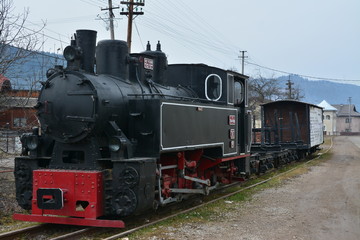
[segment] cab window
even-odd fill
[[[234,76],[229,74],[227,77],[228,82],[227,85],[228,89],[227,90],[227,94],[228,98],[227,99],[227,103],[233,105],[234,103]]]
[[[205,95],[207,100],[216,101],[217,101],[221,98],[222,94],[222,81],[221,77],[216,74],[209,74],[205,80]]]
[[[234,86],[234,104],[237,105],[241,104],[244,100],[244,86],[241,82],[235,81]]]

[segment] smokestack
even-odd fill
[[[77,30],[76,33],[76,45],[81,48],[80,49],[82,53],[82,55],[80,61],[80,69],[84,70],[87,72],[94,73],[95,56],[96,42],[96,38],[97,32],[92,30]]]

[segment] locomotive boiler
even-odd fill
[[[154,51],[148,43],[146,52],[129,54],[127,43],[119,40],[102,40],[96,46],[96,31],[78,30],[64,51],[67,67],[56,66],[47,72],[47,81],[43,83],[36,107],[40,127],[21,137],[23,146],[22,155],[15,159],[16,198],[22,208],[31,210],[31,214],[13,214],[17,220],[109,227],[124,227],[123,217],[138,214],[147,210],[179,201],[193,194],[206,195],[221,184],[226,184],[249,174],[250,170],[251,118],[247,106],[247,76],[238,73],[201,64],[178,64],[168,65],[166,55],[161,49],[160,42]]]

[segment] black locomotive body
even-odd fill
[[[19,205],[26,209],[31,209],[31,215],[15,214],[14,218],[20,220],[98,226],[123,227],[122,217],[139,213],[151,208],[181,200],[192,194],[207,194],[221,183],[228,183],[250,173],[251,118],[247,108],[247,76],[200,64],[167,65],[167,60],[158,43],[156,51],[151,51],[150,45],[144,53],[129,54],[126,42],[115,40],[100,41],[96,47],[96,32],[88,30],[78,30],[70,45],[63,51],[68,67],[56,66],[48,71],[48,80],[44,83],[36,106],[41,127],[22,137],[23,154],[15,159],[16,194]]]

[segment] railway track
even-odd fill
[[[210,200],[182,210],[175,211],[176,213],[162,217],[154,217],[154,219],[148,220],[145,215],[135,219],[129,219],[129,223],[130,229],[124,231],[124,229],[118,230],[119,229],[99,228],[92,227],[86,228],[79,228],[59,234],[53,234],[58,236],[47,238],[53,240],[72,239],[78,239],[82,236],[89,236],[96,233],[96,235],[106,234],[108,236],[103,240],[109,240],[121,238],[140,230],[178,216],[178,215],[185,214],[205,206],[230,197],[237,194],[256,187],[289,173],[303,166],[320,157],[320,155],[294,167],[284,172],[276,174],[259,182],[250,185],[229,193],[223,194],[220,196]],[[0,239],[11,239],[22,238],[28,236],[32,236],[33,239],[36,234],[41,234],[44,229],[48,231],[49,226],[55,226],[50,224],[43,224],[0,234]],[[241,184],[242,183],[235,183],[220,189],[219,191]],[[332,140],[331,145],[323,154],[328,152],[332,147]],[[170,209],[168,207],[164,209],[164,212],[173,212],[171,211],[165,211]],[[144,224],[138,225],[140,221],[146,222]],[[101,239],[101,237],[97,237],[95,238]],[[59,226],[56,224],[55,228]]]
[[[109,240],[118,239],[126,236],[137,231],[144,229],[148,227],[159,223],[175,217],[179,215],[188,213],[195,210],[205,206],[230,197],[237,194],[256,187],[260,185],[264,184],[274,179],[278,178],[291,172],[311,162],[316,159],[317,159],[322,155],[318,155],[318,156],[311,159],[299,165],[284,172],[280,173],[261,181],[232,192],[221,196],[193,207],[187,209],[176,213],[154,221],[132,228],[131,229],[114,234],[105,238],[102,239],[105,240]],[[327,153],[332,147],[333,142],[331,138],[331,144],[330,146],[323,154]]]
[[[15,230],[9,232],[1,233],[0,235],[0,239],[3,240],[11,240],[28,235],[36,234],[36,233],[40,232],[45,229],[45,227],[49,225],[50,224],[40,224],[42,225],[37,225],[24,228]]]
[[[4,173],[13,172],[14,170],[14,168],[10,167],[1,167],[0,169],[0,173]]]
[[[179,215],[188,213],[205,206],[227,198],[247,190],[263,184],[268,182],[273,179],[281,176],[293,170],[288,171],[272,177],[252,185],[248,186],[236,191],[222,196],[206,202],[202,203],[199,205],[190,208],[165,217],[134,228],[113,235],[103,239],[104,240],[109,240],[121,238],[140,230],[159,223],[175,217]]]
[[[74,239],[78,239],[83,235],[91,235],[89,234],[97,228],[93,228],[89,227],[90,228],[85,228],[65,234],[55,237],[51,238],[51,240],[60,240],[69,239],[67,240]]]
[[[0,239],[3,240],[26,239],[50,239],[54,240],[67,239],[76,239],[83,234],[86,234],[92,230],[92,228],[84,228],[64,225],[48,224],[41,224],[32,226],[19,229],[0,234]]]
[[[68,226],[65,225],[43,224],[16,230],[0,234],[0,240],[8,240],[28,238],[34,239],[40,235],[48,235],[47,239],[55,240],[70,239],[78,239],[82,236],[88,236],[96,231],[96,235],[104,234],[108,235],[113,234],[105,239],[114,239],[125,236],[147,227],[177,216],[178,215],[190,212],[201,207],[232,195],[228,194],[218,198],[213,199],[204,203],[199,204],[199,197],[194,197],[185,201],[186,206],[177,204],[171,205],[165,208],[161,208],[157,216],[153,216],[154,219],[149,220],[146,214],[140,216],[135,218],[134,217],[130,218],[126,221],[130,227],[130,229],[124,231],[124,229],[118,230],[119,229],[99,228],[92,227],[84,228],[79,228],[72,231],[60,230],[66,233],[57,234],[59,233],[52,234],[51,235],[52,230],[48,228],[60,229],[64,229]],[[218,189],[218,192],[223,191],[228,188],[234,187],[242,183],[237,182]],[[163,217],[167,212],[177,212],[173,214]],[[146,222],[139,226],[138,222]],[[243,189],[243,190],[250,189],[250,186]],[[188,206],[194,204],[197,206],[192,207]],[[51,233],[49,234],[44,234],[45,231]]]

